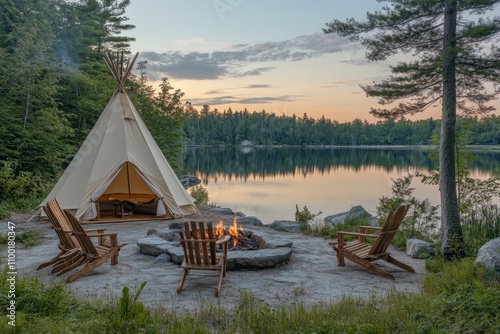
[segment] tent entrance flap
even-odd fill
[[[156,197],[155,194],[142,178],[137,172],[135,166],[130,162],[125,162],[122,167],[118,174],[101,196],[104,197],[109,197],[115,194],[120,194],[120,196],[129,195],[129,198],[137,197],[137,195],[148,195],[153,198]]]
[[[158,189],[143,176],[138,171],[134,164],[130,162],[125,162],[116,173],[116,175],[101,193],[97,192],[96,195],[100,197],[95,201],[101,203],[101,206],[108,207],[110,203],[115,201],[126,202],[133,207],[134,213],[136,209],[143,211],[139,213],[152,214],[158,216],[162,216],[166,214],[166,210],[163,203],[161,194]],[[144,205],[153,205],[154,209],[149,206],[145,213]]]

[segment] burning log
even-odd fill
[[[235,217],[233,223],[229,228],[225,228],[223,224],[222,220],[220,220],[215,231],[215,236],[218,238],[222,237],[225,235],[230,235],[231,238],[228,249],[231,250],[255,250],[259,249],[268,248],[268,246],[264,240],[261,237],[253,235],[253,232],[245,230],[240,225],[238,228],[237,221],[237,217]]]

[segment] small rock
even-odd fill
[[[161,255],[157,256],[153,262],[154,263],[156,264],[167,263],[171,262],[171,258],[169,254],[159,254]]]
[[[172,222],[171,224],[170,222],[169,229],[172,229],[177,230],[182,229],[184,228],[184,224],[180,222]]]
[[[406,244],[406,254],[413,258],[418,259],[427,258],[435,254],[435,245],[431,243],[422,240],[416,239],[407,239]]]
[[[155,235],[159,232],[155,229],[149,229],[147,232],[147,236],[154,235]]]

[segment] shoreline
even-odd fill
[[[187,144],[182,147],[184,148],[198,148],[221,147],[232,147],[255,148],[334,148],[363,149],[424,149],[428,150],[433,149],[438,149],[440,145],[284,145],[265,145],[261,144],[257,145],[225,144],[199,145]],[[468,145],[467,148],[472,150],[476,150],[483,149],[489,151],[493,151],[500,150],[500,145]]]

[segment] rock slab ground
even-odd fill
[[[391,250],[395,258],[413,267],[417,273],[407,272],[382,261],[375,262],[397,279],[391,280],[378,276],[346,259],[346,266],[338,267],[335,254],[328,244],[328,240],[320,237],[308,236],[300,233],[276,231],[268,226],[253,226],[247,228],[264,233],[268,233],[292,242],[293,253],[287,264],[262,270],[242,270],[230,271],[223,280],[219,298],[215,298],[216,272],[193,271],[186,280],[182,294],[175,293],[182,273],[180,266],[172,262],[155,261],[156,257],[140,254],[137,240],[145,237],[150,229],[162,230],[172,223],[177,223],[183,220],[157,220],[153,221],[98,224],[99,228],[107,228],[108,232],[117,232],[119,242],[128,244],[120,251],[119,264],[111,266],[109,262],[104,264],[67,286],[83,298],[100,299],[111,296],[120,297],[123,286],[128,286],[133,293],[139,288],[142,282],[148,282],[138,299],[151,306],[158,305],[178,311],[198,309],[202,303],[220,303],[226,307],[233,308],[239,304],[241,290],[250,291],[257,300],[271,307],[291,304],[300,301],[308,305],[324,302],[335,302],[344,296],[369,297],[373,291],[380,295],[393,288],[404,291],[418,291],[425,273],[424,260],[411,258],[403,252]],[[15,224],[19,234],[22,229],[39,230],[43,236],[42,244],[31,248],[16,247],[16,263],[18,276],[38,275],[44,282],[59,282],[69,274],[58,277],[50,274],[50,267],[36,272],[36,266],[58,254],[58,240],[48,221],[31,220],[28,224],[24,220]],[[223,220],[227,227],[233,222],[233,216],[201,210],[202,216],[189,218],[211,221]],[[0,233],[7,230],[7,221],[2,221]],[[85,228],[96,228],[97,224],[84,225]],[[6,249],[1,256],[6,257]]]

